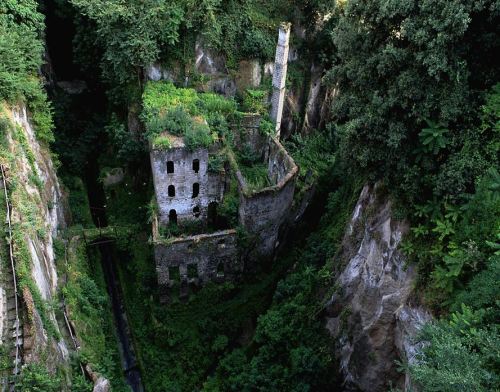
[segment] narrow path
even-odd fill
[[[8,239],[10,266],[10,270],[6,271],[4,278],[6,278],[5,285],[5,291],[7,295],[7,326],[6,335],[13,344],[14,348],[14,365],[13,374],[18,375],[21,362],[21,355],[23,343],[23,337],[21,332],[22,324],[21,326],[19,299],[18,287],[16,275],[13,245],[12,229],[11,224],[11,214],[12,210],[8,195],[6,176],[6,172],[4,167],[0,164],[0,169],[2,177],[2,184],[5,200],[6,216],[6,220],[8,231]]]
[[[144,389],[132,342],[129,325],[124,304],[123,297],[116,265],[114,245],[111,241],[100,241],[98,245],[101,256],[101,262],[108,292],[111,301],[116,330],[120,345],[120,350],[122,357],[122,363],[125,376],[128,383],[134,392],[143,392]],[[97,165],[88,165],[86,173],[86,182],[93,221],[96,227],[107,227],[107,222],[104,191],[101,184],[97,180],[99,171]]]

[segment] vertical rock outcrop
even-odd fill
[[[45,361],[49,370],[54,371],[59,366],[69,366],[68,350],[60,332],[54,309],[50,305],[57,299],[58,279],[55,261],[54,240],[58,229],[65,226],[65,199],[56,175],[49,149],[38,142],[34,129],[28,117],[26,106],[10,107],[5,106],[1,109],[0,116],[3,124],[0,160],[5,173],[12,226],[12,237],[15,267],[20,289],[18,296],[22,297],[21,316],[24,321],[22,343],[22,363]],[[7,297],[11,296],[12,287],[5,278],[2,283]],[[8,312],[1,315],[1,324],[10,323],[12,316]],[[2,259],[1,276],[13,278],[5,266]],[[9,344],[10,335],[4,334],[2,341]],[[2,200],[2,208],[6,209],[5,200]],[[3,330],[9,332],[10,326]],[[5,253],[0,253],[1,258]]]
[[[332,336],[336,337],[336,355],[340,362],[341,370],[347,387],[353,387],[362,391],[386,391],[390,384],[409,388],[410,379],[397,371],[396,360],[413,361],[417,348],[412,340],[420,327],[431,318],[426,311],[412,303],[416,274],[415,266],[407,263],[404,256],[398,248],[408,229],[408,223],[393,218],[391,211],[391,202],[380,185],[370,186],[366,185],[363,189],[344,237],[339,259],[341,264],[336,282],[337,289],[331,298],[327,307],[327,327]]]

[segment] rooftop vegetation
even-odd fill
[[[176,88],[172,82],[150,82],[146,86],[143,96],[143,106],[142,119],[146,126],[146,134],[155,149],[168,149],[174,146],[173,141],[174,137],[182,137],[186,147],[192,150],[202,147],[207,148],[218,141],[227,148],[212,156],[210,162],[212,171],[218,171],[223,167],[223,163],[226,159],[224,151],[234,150],[238,168],[247,181],[247,185],[250,190],[257,190],[270,185],[266,165],[262,163],[260,157],[245,146],[234,146],[234,138],[233,131],[238,128],[239,120],[243,114],[239,109],[254,113],[263,114],[268,110],[265,102],[266,92],[259,90],[247,90],[240,107],[234,99],[229,99],[213,93],[198,93],[192,88]],[[269,120],[262,119],[260,128],[263,133],[269,134],[273,127]]]
[[[202,147],[208,147],[218,140],[223,140],[228,130],[227,123],[237,113],[237,103],[232,99],[228,99],[213,93],[197,93],[194,89],[186,88],[178,88],[169,82],[150,82],[146,86],[143,96],[143,107],[142,118],[146,126],[146,135],[156,148],[170,148],[171,146],[165,133],[176,136],[182,136],[185,144],[191,150]]]

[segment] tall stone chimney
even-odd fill
[[[287,70],[287,66],[289,47],[290,28],[291,24],[289,23],[281,23],[279,30],[279,36],[276,50],[275,61],[272,84],[273,90],[271,112],[270,116],[275,123],[275,128],[278,139],[280,134],[281,121],[285,96],[285,86]]]

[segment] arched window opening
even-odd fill
[[[167,161],[167,172],[168,174],[173,173],[174,173],[174,162],[172,161]]]
[[[199,160],[200,159],[194,159],[192,163],[192,167],[194,172],[197,173],[199,172],[200,165]]]
[[[179,266],[170,266],[168,269],[169,276],[169,280],[175,282],[180,282],[180,273]]]
[[[198,265],[195,263],[191,264],[188,264],[187,269],[188,278],[191,279],[198,278]]]
[[[192,199],[193,198],[194,198],[198,197],[199,193],[199,189],[200,189],[199,183],[193,183]]]
[[[172,224],[177,224],[177,214],[175,209],[171,209],[169,213],[169,223]]]
[[[224,265],[222,262],[218,264],[217,269],[217,276],[220,277],[224,277]]]
[[[216,227],[217,223],[217,202],[210,202],[208,206],[207,217],[207,221],[208,225],[214,228]]]
[[[193,209],[193,213],[196,218],[198,218],[200,215],[200,208],[199,206],[195,206]]]
[[[173,185],[169,185],[168,188],[168,196],[171,197],[175,197],[175,186]]]

